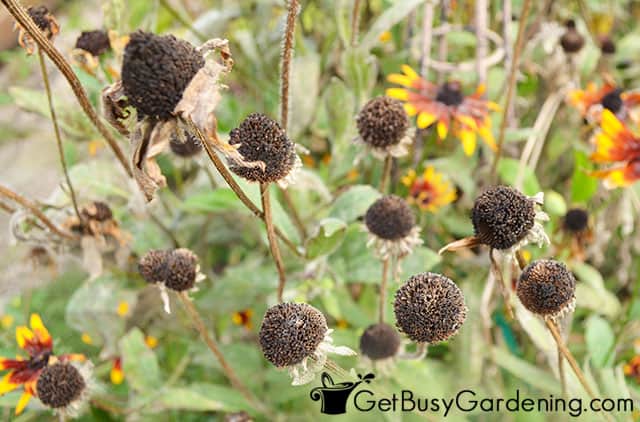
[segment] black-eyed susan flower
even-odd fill
[[[18,346],[28,354],[28,359],[20,356],[16,359],[0,358],[0,369],[9,371],[0,381],[0,396],[23,386],[23,393],[16,406],[15,414],[20,414],[27,405],[32,396],[37,396],[36,384],[41,373],[50,363],[51,359],[66,363],[71,360],[84,361],[84,356],[79,354],[71,354],[54,356],[53,347],[53,340],[38,314],[32,314],[30,318],[30,327],[20,326],[16,327],[16,339]]]
[[[376,158],[384,159],[388,156],[395,157],[406,156],[409,147],[413,141],[414,130],[410,126],[409,118],[401,102],[386,95],[369,100],[359,112],[356,118],[358,133],[356,142],[366,147]]]
[[[595,135],[593,139],[595,150],[591,156],[592,161],[599,164],[607,164],[609,168],[593,172],[593,176],[603,179],[605,187],[610,189],[628,186],[640,179],[640,136],[633,132],[626,124],[622,122],[609,110],[603,110],[600,129]]]
[[[60,27],[55,17],[50,12],[46,6],[42,5],[38,6],[31,6],[27,8],[27,13],[36,25],[50,41],[60,32]],[[18,41],[20,46],[26,50],[27,54],[31,55],[35,50],[36,45],[35,42],[25,29],[16,23],[14,29],[19,29]]]
[[[417,205],[423,211],[435,212],[440,208],[454,201],[457,196],[455,188],[447,181],[443,179],[443,174],[436,172],[432,166],[428,166],[419,178],[418,174],[412,169],[400,180],[409,190],[407,199],[409,203]]]
[[[380,258],[385,259],[392,257],[401,258],[411,253],[414,248],[422,244],[420,236],[420,228],[415,222],[415,216],[412,209],[404,199],[395,195],[387,195],[374,202],[367,210],[364,220],[369,236],[367,246],[373,247],[374,251]]]
[[[117,385],[121,385],[124,380],[125,376],[124,372],[122,368],[122,361],[120,357],[117,357],[112,360],[112,365],[110,371],[110,380],[112,384]]]
[[[331,336],[332,329],[328,329],[326,319],[320,311],[310,305],[302,303],[281,303],[268,309],[263,319],[259,334],[260,346],[266,359],[279,368],[288,368],[289,373],[293,380],[291,385],[301,385],[311,382],[317,373],[323,369],[327,360],[328,352],[348,356],[357,354],[352,350],[343,346],[334,346]]]
[[[247,329],[251,329],[253,325],[252,322],[253,312],[250,308],[234,312],[232,316],[232,322],[236,325],[242,326]]]
[[[388,81],[402,86],[405,88],[391,88],[386,90],[386,95],[404,102],[406,111],[409,116],[417,116],[416,124],[418,128],[425,129],[435,124],[438,135],[441,140],[445,139],[451,129],[453,133],[461,142],[466,155],[471,155],[476,149],[476,134],[480,136],[491,149],[497,149],[491,129],[490,111],[499,109],[498,105],[482,98],[486,89],[483,85],[479,86],[473,95],[463,95],[461,84],[456,81],[448,81],[439,86],[424,79],[407,65],[402,65],[403,74],[392,74],[387,77]]]
[[[92,375],[92,366],[90,362],[86,362],[76,365],[70,362],[57,361],[43,369],[37,381],[36,386],[37,395],[41,402],[63,418],[73,418],[77,417],[94,389]]]
[[[600,121],[603,110],[609,110],[621,119],[625,119],[634,108],[640,105],[640,92],[630,91],[624,91],[620,88],[612,81],[606,81],[600,88],[593,82],[588,83],[584,90],[575,90],[570,92],[568,96],[568,103],[578,109],[582,116],[593,122],[598,122]]]
[[[575,307],[575,278],[563,263],[553,260],[540,259],[532,262],[522,271],[517,284],[517,295],[525,308],[533,313],[544,317],[559,318],[572,311]]]

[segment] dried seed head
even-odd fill
[[[363,355],[372,360],[377,360],[389,358],[395,356],[400,346],[400,337],[396,330],[391,326],[385,323],[372,324],[365,330],[360,339],[360,349]]]
[[[453,281],[442,275],[431,273],[422,273],[413,276],[400,287],[395,296],[394,309],[398,328],[412,340],[418,342],[433,343],[443,341],[456,334],[466,318],[467,310],[462,292]]]
[[[172,250],[168,255],[166,261],[167,272],[166,273],[165,284],[167,288],[177,291],[183,291],[188,290],[194,287],[198,270],[198,257],[192,252],[185,248]]]
[[[171,151],[175,154],[182,157],[187,158],[192,157],[201,152],[203,148],[202,144],[199,139],[190,133],[185,130],[181,139],[175,132],[171,134],[169,143]]]
[[[601,39],[600,44],[600,49],[602,54],[615,54],[616,50],[616,46],[614,41],[610,38],[610,37],[606,36]]]
[[[84,207],[81,211],[82,216],[88,220],[93,220],[103,222],[112,219],[113,215],[111,210],[109,206],[105,203],[101,201],[95,201],[90,204]]]
[[[497,186],[489,189],[480,195],[475,201],[472,211],[472,222],[474,227],[475,235],[484,243],[495,249],[503,250],[511,247],[524,238],[534,225],[536,214],[533,201],[515,189],[505,186]]]
[[[84,50],[96,57],[111,49],[110,39],[106,30],[93,30],[91,31],[83,31],[76,41],[75,48]]]
[[[39,6],[32,6],[28,7],[27,12],[28,14],[36,25],[49,39],[58,32],[57,25],[55,19],[46,6],[41,5]]]
[[[517,295],[525,308],[536,314],[544,316],[552,316],[562,313],[567,307],[572,305],[574,298],[576,280],[573,275],[562,262],[551,260],[536,260],[527,266],[520,276],[517,286]]]
[[[276,121],[260,113],[252,113],[236,128],[231,131],[229,143],[235,146],[239,146],[238,150],[245,160],[249,162],[264,162],[265,166],[264,172],[260,167],[231,166],[230,169],[239,176],[251,181],[263,183],[276,182],[286,177],[293,168],[296,160],[294,143],[287,137],[285,132]]]
[[[463,102],[464,98],[460,82],[456,81],[449,81],[451,82],[446,82],[439,87],[437,92],[436,101],[440,102],[448,106],[458,106]]]
[[[182,98],[183,92],[196,74],[205,64],[204,58],[190,43],[176,38],[172,35],[159,36],[154,34],[141,31],[136,31],[130,35],[130,40],[125,49],[122,67],[122,81],[125,94],[132,105],[145,116],[167,119],[171,117],[173,111]]]
[[[623,107],[624,103],[621,97],[622,90],[618,88],[606,94],[601,100],[601,105],[606,109],[610,110],[614,114],[618,113],[621,109]]]
[[[170,252],[163,250],[150,250],[139,260],[138,267],[138,271],[147,282],[150,283],[164,282],[167,276],[167,260]]]
[[[365,215],[365,223],[369,231],[377,237],[388,240],[395,240],[403,238],[409,234],[415,225],[415,217],[413,211],[405,200],[395,195],[388,195],[379,199],[370,206]]]
[[[36,388],[38,397],[43,404],[51,408],[56,409],[64,408],[80,398],[87,385],[85,380],[78,369],[75,368],[72,364],[59,362],[44,368],[37,381]]]
[[[575,208],[568,210],[563,219],[563,226],[566,230],[570,232],[577,233],[581,232],[586,229],[588,225],[589,215],[587,211],[583,209],[579,208]]]
[[[576,28],[575,21],[569,19],[565,24],[567,29],[560,39],[560,43],[565,53],[571,54],[576,53],[581,50],[584,44],[584,38],[581,34],[577,32]]]
[[[325,317],[322,313],[310,305],[302,303],[281,303],[268,309],[263,319],[259,334],[261,348],[266,359],[276,366],[281,367],[296,365],[314,353],[323,340],[328,329]]]
[[[361,110],[358,114],[356,120],[359,135],[363,142],[375,148],[384,148],[398,144],[404,138],[409,127],[409,119],[401,102],[397,100],[384,96],[371,99]]]

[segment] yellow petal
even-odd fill
[[[413,183],[416,177],[416,172],[412,169],[408,171],[406,175],[402,177],[401,182],[403,185],[407,186],[411,186]]]
[[[477,130],[477,125],[476,120],[471,117],[466,115],[458,114],[457,116],[456,114],[456,119],[460,122],[467,127],[464,129]]]
[[[416,124],[417,124],[418,128],[423,129],[428,127],[431,126],[436,119],[436,115],[433,114],[425,111],[422,111],[418,116]]]
[[[487,101],[487,106],[489,110],[494,111],[500,111],[501,109],[500,105],[496,103],[491,101]]]
[[[403,101],[408,101],[409,93],[406,89],[402,88],[390,88],[386,90],[386,95],[389,97],[397,99]]]
[[[437,125],[437,132],[440,139],[442,140],[446,138],[448,133],[448,126],[445,122],[441,121],[439,121]]]
[[[94,342],[93,341],[91,337],[88,333],[84,332],[86,333],[82,333],[81,337],[81,341],[86,344],[90,345]]]
[[[413,105],[409,103],[404,103],[404,108],[407,115],[411,117],[416,115],[417,113],[417,108]]]
[[[497,147],[493,133],[489,125],[491,120],[487,119],[478,129],[478,134],[482,137],[484,141],[493,151],[497,151]]]
[[[601,122],[601,126],[603,131],[608,134],[615,137],[619,133],[624,130],[623,125],[611,111],[605,108],[602,113]]]
[[[402,65],[401,68],[402,72],[410,78],[414,80],[419,79],[420,79],[420,77],[417,72],[414,71],[410,66],[406,65]]]
[[[17,388],[20,384],[11,383],[10,378],[14,372],[12,371],[8,373],[0,380],[0,395],[2,395],[12,391]]]
[[[22,413],[25,408],[28,404],[32,396],[31,394],[25,391],[21,396],[17,404],[15,411],[15,415],[18,415]]]
[[[429,166],[424,170],[423,175],[423,179],[429,181],[431,180],[434,175],[435,171],[435,169],[431,166]]]
[[[464,152],[467,156],[471,156],[475,150],[476,144],[476,137],[475,132],[468,130],[461,130],[458,135],[462,143],[463,148]]]
[[[110,373],[110,379],[113,384],[116,385],[122,384],[122,383],[124,379],[124,374],[122,370],[121,369],[114,366],[111,370]]]
[[[34,335],[32,331],[27,327],[25,326],[20,326],[16,328],[16,339],[17,343],[20,348],[24,348],[27,341],[30,341],[34,339]]]
[[[120,301],[117,308],[117,312],[118,316],[123,317],[125,317],[127,314],[129,310],[129,304],[125,301]]]
[[[51,340],[50,334],[44,325],[39,315],[34,313],[30,318],[30,326],[33,331],[37,336],[39,340],[45,343]]]
[[[413,84],[413,79],[404,75],[398,74],[391,74],[387,76],[387,80],[392,83],[393,83],[407,87],[411,87]]]

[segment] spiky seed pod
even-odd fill
[[[453,281],[442,275],[428,272],[415,275],[405,282],[396,293],[394,303],[394,310],[398,328],[412,340],[418,342],[433,343],[443,341],[455,335],[466,319],[467,310],[462,292]]]
[[[101,222],[109,220],[113,218],[112,212],[109,206],[105,203],[101,201],[95,201],[90,204],[84,207],[81,211],[82,216],[86,219],[93,220]]]
[[[542,260],[534,261],[526,267],[520,276],[517,286],[517,295],[525,308],[533,313],[544,316],[552,316],[560,314],[573,305],[576,281],[573,275],[563,263],[553,260]]]
[[[182,157],[187,158],[193,157],[202,151],[203,146],[199,139],[190,133],[184,131],[182,140],[175,132],[171,134],[169,143],[171,151],[175,154]]]
[[[568,210],[563,219],[563,226],[566,230],[570,232],[577,233],[584,231],[588,227],[589,215],[587,211],[583,209],[579,208],[573,208]]]
[[[601,39],[600,44],[600,49],[602,54],[610,55],[615,54],[616,50],[616,46],[615,43],[610,37],[606,36]]]
[[[167,119],[171,117],[173,111],[182,98],[183,92],[196,74],[205,64],[204,58],[190,43],[176,38],[172,35],[159,36],[154,34],[141,31],[136,31],[130,35],[130,40],[125,49],[122,67],[122,82],[125,94],[132,105],[140,112],[146,116]]]
[[[396,330],[391,326],[385,323],[372,324],[365,330],[360,339],[360,349],[363,355],[372,360],[377,360],[390,358],[396,355],[400,346],[400,337]]]
[[[36,389],[38,397],[43,404],[51,408],[56,409],[64,408],[80,398],[87,385],[85,380],[78,369],[76,369],[72,364],[59,362],[52,365],[45,367],[37,379]]]
[[[566,29],[560,40],[560,43],[565,53],[570,54],[576,53],[581,50],[585,42],[584,38],[581,34],[577,32],[576,28],[575,21],[569,20],[565,23]]]
[[[312,356],[324,338],[328,328],[324,315],[314,307],[303,303],[281,303],[268,309],[263,319],[259,334],[261,348],[266,359],[277,367],[285,367],[295,365],[302,362],[306,358]]]
[[[198,257],[192,252],[185,248],[172,250],[168,255],[166,261],[166,274],[165,283],[166,287],[175,291],[183,291],[188,290],[194,287],[198,270]]]
[[[436,97],[436,101],[443,103],[448,106],[455,106],[459,105],[463,102],[464,98],[460,82],[456,81],[449,81],[451,82],[446,82],[439,87]]]
[[[139,260],[138,267],[138,271],[147,282],[150,283],[164,282],[167,276],[167,260],[170,252],[165,250],[150,250]]]
[[[601,100],[601,104],[604,108],[609,110],[615,114],[619,112],[623,108],[624,103],[621,97],[622,90],[618,88],[606,94]]]
[[[370,206],[365,215],[365,223],[369,231],[380,238],[388,240],[395,240],[403,238],[409,234],[415,225],[415,217],[411,208],[404,199],[395,195],[388,195],[379,199]]]
[[[245,160],[249,162],[263,161],[265,165],[264,171],[258,167],[231,166],[230,169],[239,176],[254,182],[266,183],[275,182],[285,178],[293,168],[296,160],[295,147],[294,143],[287,137],[285,132],[276,121],[260,113],[252,113],[244,119],[240,126],[231,131],[229,143],[233,145],[239,145],[238,150]]]
[[[530,229],[534,226],[536,214],[533,201],[515,189],[505,186],[497,186],[488,189],[476,199],[472,210],[472,222],[474,227],[475,235],[484,243],[495,249],[503,250],[511,247],[524,238]]]
[[[398,144],[406,134],[409,124],[409,118],[401,102],[386,96],[382,96],[373,99],[366,103],[357,116],[356,121],[359,134],[362,141],[371,146],[377,148],[383,148]]]
[[[50,37],[53,31],[51,26],[53,17],[46,6],[41,5],[39,6],[32,6],[28,7],[27,12],[28,14],[39,29]]]
[[[83,31],[76,41],[75,48],[84,50],[96,57],[111,49],[110,39],[106,30],[93,30],[91,31]]]

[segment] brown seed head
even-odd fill
[[[86,387],[86,381],[78,370],[71,364],[58,362],[43,369],[37,380],[36,389],[38,397],[43,404],[51,408],[56,409],[62,408],[67,406],[74,401],[80,398]]]
[[[389,358],[395,356],[399,349],[400,345],[400,337],[396,330],[391,326],[385,323],[372,324],[365,330],[360,339],[360,349],[363,355],[372,360],[376,360]]]
[[[198,262],[197,256],[191,251],[185,248],[172,250],[168,255],[166,261],[167,270],[166,274],[165,285],[170,289],[177,291],[183,291],[188,290],[194,287],[196,281]]]
[[[167,262],[169,251],[161,250],[150,250],[139,260],[138,267],[138,271],[147,282],[150,283],[164,282],[167,277]]]
[[[584,38],[581,34],[577,32],[576,28],[575,21],[569,19],[565,24],[567,29],[560,39],[560,43],[565,53],[570,54],[576,53],[581,50],[585,42]]]
[[[409,235],[415,224],[415,217],[413,211],[405,200],[395,195],[388,195],[379,199],[370,206],[365,215],[365,223],[369,231],[377,237],[387,240],[397,240]]]
[[[111,49],[110,39],[106,30],[93,30],[91,31],[83,31],[76,41],[75,48],[84,50],[96,57]]]
[[[194,156],[201,152],[203,148],[203,146],[199,139],[190,133],[185,131],[181,139],[175,132],[171,134],[169,143],[171,151],[175,154],[184,158],[189,158]]]
[[[563,227],[568,231],[574,233],[578,233],[584,231],[588,227],[589,215],[587,211],[583,209],[579,208],[573,208],[568,210],[563,219]]]
[[[401,102],[397,100],[384,96],[373,99],[366,103],[357,116],[356,121],[359,134],[363,142],[375,148],[384,148],[398,144],[406,134],[409,124],[409,119]]]
[[[39,29],[50,39],[58,33],[58,26],[54,16],[50,13],[47,7],[43,5],[38,6],[31,6],[26,9],[28,14]]]
[[[82,217],[88,220],[93,220],[101,222],[109,220],[113,218],[112,212],[109,206],[105,202],[99,201],[95,201],[90,204],[84,207],[81,211]]]
[[[527,266],[520,276],[517,286],[517,295],[525,308],[533,313],[544,316],[552,316],[560,313],[573,303],[576,282],[574,276],[563,263],[553,260],[536,260]]]

